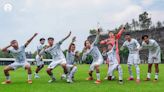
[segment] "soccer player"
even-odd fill
[[[123,84],[123,80],[122,75],[123,77],[123,71],[120,64],[118,62],[116,54],[116,47],[115,43],[114,46],[111,44],[108,45],[108,49],[109,51],[107,53],[108,57],[107,58],[109,61],[108,74],[108,80],[112,80],[112,77],[115,70],[118,70],[119,76],[119,83],[122,84]]]
[[[134,65],[136,69],[136,74],[137,76],[136,83],[140,83],[140,67],[139,69],[140,60],[139,53],[140,45],[136,39],[130,37],[132,36],[130,34],[126,34],[125,37],[126,40],[123,44],[121,48],[122,51],[126,46],[128,48],[129,52],[129,54],[127,63],[128,65],[128,69],[130,76],[128,79],[129,80],[134,80],[132,72],[132,65]]]
[[[53,60],[49,65],[47,69],[47,72],[51,79],[52,80],[47,81],[50,83],[54,82],[56,79],[53,74],[52,71],[53,69],[57,67],[57,65],[61,65],[64,70],[64,72],[67,76],[68,71],[67,73],[66,63],[66,59],[61,49],[61,45],[66,39],[70,37],[71,33],[71,31],[65,38],[55,44],[54,43],[54,38],[50,37],[48,39],[48,43],[49,45],[44,48],[40,53],[39,55],[41,55],[45,53],[46,52],[50,53],[52,57],[52,61]]]
[[[159,44],[153,39],[149,39],[148,35],[143,35],[142,38],[143,42],[142,43],[141,49],[148,49],[149,50],[148,65],[148,71],[146,81],[150,81],[151,77],[151,72],[152,66],[154,63],[155,67],[155,80],[153,81],[157,81],[158,79],[159,67],[158,66],[160,62],[161,64],[161,50]]]
[[[71,44],[70,44],[67,52],[66,53],[67,69],[69,74],[68,77],[67,82],[69,83],[73,83],[73,81],[74,75],[77,70],[77,67],[75,61],[75,48],[76,48],[74,43],[76,39],[76,37],[73,37]],[[61,76],[63,77],[67,75],[65,75],[65,74]]]
[[[85,48],[84,47],[82,59],[83,61],[88,57],[86,56],[91,55],[93,59],[93,61],[90,67],[89,74],[89,78],[86,79],[88,80],[93,80],[93,78],[92,74],[95,69],[96,71],[97,80],[94,82],[97,84],[101,83],[100,76],[99,66],[103,63],[103,58],[97,46],[98,44],[99,39],[100,31],[98,30],[95,40],[92,44],[91,44],[89,40],[86,40],[84,44]]]
[[[23,45],[19,47],[17,40],[12,40],[9,46],[6,47],[2,49],[2,51],[7,52],[12,54],[15,59],[15,62],[9,65],[4,68],[4,73],[6,77],[6,81],[2,82],[2,84],[10,84],[11,82],[10,78],[9,71],[14,70],[16,70],[18,68],[23,67],[27,70],[28,74],[28,83],[31,84],[32,84],[31,74],[32,74],[31,70],[30,65],[27,61],[26,58],[25,49],[29,44],[37,35],[37,33],[36,33],[31,37],[33,38],[31,38]],[[9,49],[11,47],[14,49]]]
[[[35,71],[35,77],[33,78],[40,78],[40,76],[38,74],[39,72],[44,66],[43,56],[41,56],[43,55],[39,56],[40,51],[43,49],[45,41],[45,38],[41,38],[39,42],[40,42],[39,46],[37,46],[37,54],[35,58],[37,67]]]
[[[106,39],[101,41],[100,40],[100,44],[104,45],[108,45],[112,44],[114,46],[116,40],[116,52],[117,60],[120,64],[119,48],[118,40],[121,38],[122,33],[126,30],[125,29],[123,26],[120,31],[115,35],[114,34],[112,31],[109,31],[108,35],[110,36]],[[108,61],[107,64],[109,67]],[[114,79],[114,76],[111,78]],[[106,76],[105,79],[108,79]]]

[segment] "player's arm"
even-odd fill
[[[125,30],[125,27],[122,27],[118,33],[116,35],[116,39],[120,39],[120,38],[122,34]]]
[[[24,46],[27,47],[31,42],[38,34],[39,33],[35,33],[25,44]]]
[[[93,43],[91,44],[96,45],[97,45],[99,41],[100,34],[100,30],[98,30],[97,33],[96,37]]]
[[[11,46],[11,44],[2,49],[3,52],[8,52],[8,48],[12,47]]]
[[[67,39],[71,36],[71,30],[68,35],[60,41],[59,40],[59,44],[61,44]]]
[[[50,47],[46,45],[39,53],[39,57],[40,56],[44,55],[47,51],[46,49],[48,49]]]
[[[136,49],[139,50],[140,50],[140,46],[141,47],[137,40],[135,40],[136,46],[137,46]]]
[[[120,49],[122,52],[124,50],[126,46],[126,42],[124,42],[122,46],[121,45]]]
[[[87,54],[87,49],[85,47],[82,52],[83,53],[82,56],[82,61],[85,61],[87,57],[88,53]]]

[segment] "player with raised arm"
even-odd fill
[[[76,47],[74,41],[75,43],[76,37],[73,37],[71,44],[70,44],[67,52],[66,53],[67,69],[69,74],[68,77],[67,81],[68,83],[72,83],[73,81],[74,75],[77,70],[77,67],[75,61],[75,51]],[[65,73],[64,75],[61,76],[64,76],[65,75],[66,77]]]
[[[32,74],[30,65],[27,61],[26,58],[25,49],[30,43],[37,35],[37,33],[35,33],[25,44],[19,47],[17,40],[12,40],[9,46],[6,47],[2,49],[2,51],[7,52],[12,54],[15,59],[15,62],[9,65],[4,68],[4,73],[6,77],[6,81],[2,82],[2,84],[10,84],[11,82],[10,78],[9,71],[14,70],[16,70],[18,68],[23,67],[27,70],[28,74],[28,83],[31,84],[32,84],[31,74]],[[11,47],[14,49],[9,49]]]
[[[37,54],[35,58],[37,67],[35,71],[35,77],[33,78],[40,78],[40,76],[38,74],[40,70],[44,67],[43,55],[39,56],[40,51],[44,48],[45,38],[41,38],[39,41],[40,43],[38,47],[37,45]]]
[[[99,66],[103,63],[103,58],[97,46],[99,41],[100,32],[98,28],[98,31],[94,42],[91,44],[89,40],[86,40],[84,44],[85,48],[84,47],[82,59],[83,61],[88,57],[86,56],[91,55],[93,59],[93,61],[91,65],[90,66],[89,74],[89,78],[86,79],[89,80],[93,80],[93,78],[92,74],[95,69],[96,71],[97,80],[94,82],[97,84],[101,83],[100,76]]]
[[[51,83],[54,82],[56,79],[53,74],[52,71],[54,68],[55,68],[59,65],[61,65],[64,70],[64,73],[67,75],[68,72],[66,66],[66,59],[62,50],[61,49],[61,45],[66,39],[70,37],[71,33],[71,31],[65,38],[55,44],[54,43],[54,38],[50,37],[48,39],[48,43],[49,45],[44,48],[40,53],[39,55],[41,55],[45,53],[46,52],[51,54],[52,58],[53,61],[50,63],[47,69],[48,76],[49,75],[51,78],[52,79],[47,82]]]
[[[122,84],[123,84],[123,80],[122,75],[123,77],[123,71],[121,66],[119,62],[118,64],[117,56],[115,55],[117,55],[116,50],[116,42],[113,47],[113,44],[109,44],[108,46],[108,50],[109,50],[107,53],[107,58],[109,61],[108,74],[107,72],[108,76],[108,80],[112,80],[112,77],[115,70],[118,70],[119,78],[119,83]]]
[[[132,65],[134,65],[136,69],[136,74],[137,76],[136,83],[140,83],[140,67],[139,69],[140,60],[139,53],[140,45],[136,39],[130,37],[132,36],[130,34],[126,34],[125,37],[126,40],[123,44],[121,48],[122,51],[126,46],[128,48],[129,52],[129,54],[127,63],[128,65],[128,69],[130,76],[128,79],[129,80],[134,80],[132,72]]]

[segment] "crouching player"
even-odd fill
[[[119,63],[117,59],[116,52],[116,47],[115,43],[114,46],[111,44],[110,43],[108,47],[109,51],[107,53],[108,57],[107,58],[109,61],[108,74],[108,80],[112,80],[112,77],[115,70],[118,70],[119,76],[119,83],[122,84],[123,84],[123,80],[122,75],[123,77],[123,71],[120,64]]]
[[[71,33],[71,31],[65,38],[58,42],[59,43],[54,44],[54,38],[50,37],[48,39],[48,43],[49,45],[44,48],[40,53],[39,55],[42,55],[46,52],[50,53],[52,57],[52,61],[53,60],[49,65],[47,69],[47,72],[48,74],[51,78],[52,79],[47,82],[51,83],[54,82],[56,79],[53,74],[52,71],[52,70],[58,66],[59,65],[61,65],[64,70],[64,72],[67,76],[68,71],[67,73],[66,63],[66,59],[61,49],[61,45],[69,36],[70,38]]]
[[[89,40],[86,40],[84,44],[85,46],[85,47],[83,51],[82,61],[83,60],[85,60],[87,56],[87,55],[91,55],[93,59],[93,61],[91,65],[90,66],[89,74],[89,78],[86,79],[89,80],[93,80],[93,78],[92,74],[95,69],[96,71],[97,80],[94,82],[97,84],[101,83],[100,78],[100,74],[99,67],[103,62],[103,58],[97,46],[99,39],[100,32],[98,29],[98,32],[96,36],[95,41],[91,44]]]
[[[142,38],[143,42],[142,43],[141,49],[148,49],[149,50],[148,65],[148,71],[146,81],[150,81],[151,77],[151,72],[152,66],[154,63],[155,67],[155,80],[153,81],[157,81],[158,80],[158,76],[159,70],[158,64],[161,63],[161,50],[159,44],[153,39],[149,39],[148,35],[144,35]]]
[[[140,60],[139,53],[140,45],[136,39],[131,38],[130,34],[126,34],[125,37],[126,40],[123,44],[121,48],[122,51],[125,47],[127,47],[129,51],[128,62],[127,60],[128,68],[128,69],[130,76],[128,79],[129,80],[134,80],[132,72],[132,65],[134,65],[136,69],[136,74],[137,76],[136,83],[140,83],[140,67],[139,69]]]
[[[35,58],[37,67],[35,71],[35,77],[33,78],[40,78],[40,76],[38,74],[39,72],[44,66],[43,56],[41,56],[43,55],[39,56],[40,51],[43,49],[45,41],[45,38],[41,38],[40,40],[40,44],[41,45],[37,46],[37,54]]]
[[[12,54],[15,59],[15,62],[9,65],[4,68],[4,73],[6,77],[6,81],[2,82],[2,84],[10,84],[11,82],[10,78],[9,71],[14,70],[16,70],[18,68],[23,67],[27,70],[28,74],[28,83],[31,84],[32,84],[31,74],[32,74],[31,70],[30,65],[27,61],[26,58],[25,49],[29,44],[37,35],[37,33],[35,33],[32,38],[31,38],[23,45],[19,47],[17,40],[12,40],[9,46],[8,46],[3,49],[2,50],[2,51],[7,52]],[[14,49],[9,49],[11,47]]]
[[[77,67],[75,63],[75,48],[76,48],[74,43],[76,39],[76,37],[73,37],[71,44],[70,44],[67,52],[66,53],[66,59],[67,63],[66,67],[67,65],[68,75],[67,82],[69,83],[73,83],[73,81],[74,75],[77,70]],[[66,76],[64,73],[61,78],[64,79],[62,78],[66,78]]]

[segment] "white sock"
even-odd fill
[[[28,80],[31,80],[32,76],[31,74],[28,74]]]
[[[133,75],[131,65],[128,65],[128,69],[130,77],[133,78]]]
[[[149,78],[151,78],[151,73],[147,73],[147,78],[151,79]]]
[[[77,68],[78,67],[74,66],[70,73],[70,78],[72,78],[77,70]]]
[[[100,80],[100,73],[96,73],[97,79],[98,80]]]
[[[155,73],[155,79],[158,79],[158,73]]]
[[[123,71],[120,65],[118,67],[119,76],[119,80],[123,80],[122,75],[123,77]]]
[[[50,75],[51,79],[52,79],[56,78],[52,75],[54,74]]]
[[[6,80],[10,80],[10,76],[6,76]]]
[[[137,80],[138,79],[140,79],[140,70],[139,65],[135,65],[136,69]]]

